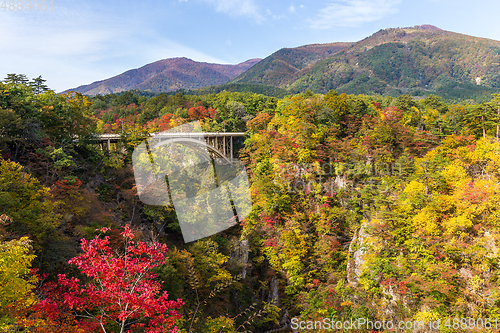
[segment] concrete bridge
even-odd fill
[[[200,132],[202,133],[189,132],[185,133],[182,132],[178,133],[159,133],[151,136],[160,142],[168,140],[183,138],[186,139],[197,139],[204,138],[207,145],[216,152],[227,158],[232,160],[234,156],[233,145],[233,139],[237,137],[245,137],[247,133],[241,132],[225,132],[221,133],[217,132]],[[111,143],[115,143],[119,142],[121,138],[121,134],[101,134],[97,136],[102,148],[105,149],[111,150]]]

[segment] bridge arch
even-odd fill
[[[188,138],[174,138],[163,141],[162,141],[155,145],[154,148],[156,148],[166,144],[181,142],[184,143],[193,143],[207,149],[208,152],[212,154],[212,159],[214,154],[223,159],[226,163],[231,163],[232,157],[229,159],[221,152],[211,145],[204,141],[196,139]]]
[[[180,133],[159,133],[150,137],[149,139],[154,139],[160,142],[172,140],[178,138],[198,138],[192,140],[202,141],[200,138],[203,138],[207,145],[206,144],[207,149],[211,150],[220,154],[231,161],[234,158],[233,139],[237,137],[246,137],[246,132],[212,132],[198,133],[182,132]],[[111,150],[111,143],[115,143],[119,142],[121,138],[121,134],[101,134],[97,135],[97,139],[104,149],[106,146],[108,150]]]

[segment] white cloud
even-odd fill
[[[295,12],[295,6],[294,5],[290,5],[289,9],[287,9],[291,12]]]
[[[214,6],[216,11],[233,16],[246,16],[254,19],[257,23],[261,23],[264,20],[253,0],[202,0],[205,2],[210,4]]]
[[[309,21],[311,28],[318,29],[329,29],[335,27],[351,27],[358,26],[366,22],[376,21],[381,19],[398,11],[396,7],[402,0],[341,0],[329,4],[325,7],[321,9],[319,13],[315,19]]]
[[[266,15],[274,20],[280,20],[288,17],[286,16],[288,15],[284,14],[278,15],[274,14],[271,10],[267,9],[266,11]]]
[[[93,77],[98,77],[104,73],[91,65],[103,59],[107,49],[106,45],[114,35],[114,31],[107,31],[96,28],[90,28],[79,25],[72,26],[69,22],[75,22],[75,17],[61,8],[58,12],[51,15],[40,16],[5,14],[0,23],[0,34],[2,38],[2,51],[0,55],[0,79],[4,78],[6,74],[13,73],[25,74],[31,78],[41,75],[46,79],[49,87],[59,92],[75,85],[75,80]]]
[[[91,28],[77,25],[70,28],[69,26],[64,23],[60,16],[51,17],[50,20],[42,20],[37,18],[12,15],[6,15],[0,23],[0,32],[3,40],[2,47],[3,53],[27,54],[31,54],[35,57],[46,56],[70,56],[95,53],[102,49],[109,38],[113,36],[111,31],[103,31],[97,28]]]

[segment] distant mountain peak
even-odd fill
[[[406,27],[403,29],[412,29],[429,30],[438,30],[442,31],[443,30],[433,25],[428,24],[424,24],[422,25],[416,25],[412,27]]]
[[[353,43],[315,44],[277,51],[250,69],[230,81],[236,83],[254,83],[274,86],[296,93],[309,89],[317,93],[325,93],[332,89],[341,92],[356,94],[384,94],[392,96],[411,93],[417,95],[440,94],[455,98],[465,99],[471,96],[488,95],[500,88],[500,41],[470,36],[443,30],[428,23],[411,27],[382,29],[368,37]]]
[[[94,82],[88,85],[84,85],[71,89],[82,93],[88,95],[115,93],[132,89],[143,90],[157,92],[165,92],[174,91],[180,89],[195,89],[215,85],[224,84],[234,77],[247,70],[261,60],[257,58],[251,59],[235,65],[200,62],[184,57],[178,57],[159,60],[136,69],[132,69],[111,78]]]

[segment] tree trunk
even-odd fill
[[[484,121],[484,117],[482,114],[481,119],[481,120],[483,127],[482,125],[483,133],[483,138],[485,138],[485,130]]]

